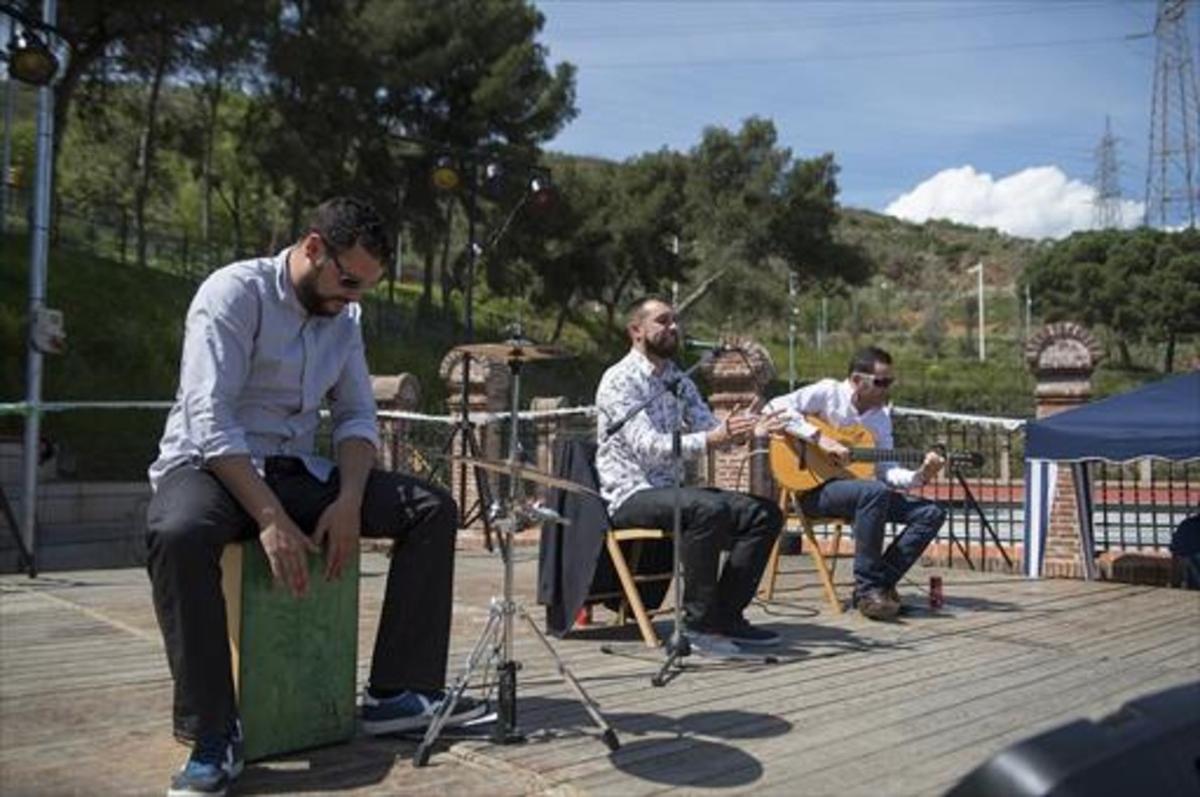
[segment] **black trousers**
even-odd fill
[[[712,488],[683,487],[680,495],[682,544],[680,555],[685,577],[683,596],[684,620],[690,631],[723,633],[738,619],[753,597],[775,540],[784,524],[779,506],[769,500],[751,495]],[[673,528],[674,487],[644,489],[625,500],[612,515],[613,528]],[[729,555],[718,579],[721,550],[729,549]]]
[[[213,473],[193,466],[181,466],[161,479],[148,508],[148,565],[156,614],[163,635],[174,686],[174,732],[182,740],[225,731],[236,713],[220,564],[224,544],[257,537],[257,525]],[[370,683],[379,688],[432,690],[444,687],[450,625],[457,508],[448,492],[409,475],[374,470],[368,479],[362,505],[362,536],[395,539],[372,660]],[[339,486],[337,471],[324,483],[311,476],[297,458],[268,458],[265,479],[291,518],[310,536],[322,511],[337,497]]]

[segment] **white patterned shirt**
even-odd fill
[[[717,427],[719,423],[693,383],[674,362],[666,361],[659,374],[650,360],[638,350],[632,349],[625,357],[606,371],[599,384],[596,397],[599,448],[596,463],[602,495],[612,513],[634,493],[648,488],[672,486],[675,478],[672,456],[672,434],[682,405],[681,448],[684,459],[700,457],[706,450],[706,432]],[[663,388],[664,383],[677,377],[681,379],[681,400],[678,405],[671,390],[665,391],[611,436],[607,434],[607,426],[623,418],[635,406]]]
[[[876,449],[893,450],[893,433],[889,407],[873,408],[861,414],[853,404],[853,388],[847,380],[824,379],[785,395],[774,398],[763,409],[764,414],[783,409],[782,417],[788,421],[787,432],[811,443],[815,438],[818,428],[804,420],[804,415],[815,415],[834,426],[862,425],[872,433]],[[876,465],[876,477],[894,488],[903,489],[921,486],[921,480],[915,471],[901,467],[897,462],[880,462]]]

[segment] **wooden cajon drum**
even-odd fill
[[[245,756],[248,761],[350,739],[356,731],[356,684],[359,572],[358,548],[354,549],[337,581],[324,580],[324,555],[310,555],[308,590],[304,596],[296,599],[286,588],[273,586],[269,563],[259,540],[226,545],[221,561],[234,682],[245,741]]]

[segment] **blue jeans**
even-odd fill
[[[843,518],[851,522],[855,541],[854,575],[856,597],[869,590],[892,588],[919,558],[926,547],[936,536],[945,518],[945,510],[933,501],[911,497],[894,490],[877,480],[833,480],[805,494],[801,502],[801,510],[810,517],[832,517]],[[885,552],[881,550],[887,522],[907,524],[903,532],[894,539]]]

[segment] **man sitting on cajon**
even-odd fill
[[[179,388],[149,477],[154,491],[148,511],[148,566],[154,602],[174,683],[174,730],[177,737],[195,743],[189,760],[172,779],[168,795],[221,794],[242,769],[241,730],[236,708],[219,563],[225,544],[258,536],[277,582],[298,597],[307,591],[308,555],[324,547],[324,578],[336,579],[362,534],[395,540],[362,716],[364,730],[375,734],[418,728],[428,723],[443,697],[450,625],[457,508],[445,490],[408,475],[372,469],[377,443],[375,409],[360,326],[359,299],[379,281],[390,254],[390,238],[374,208],[353,198],[334,198],[318,206],[300,240],[278,255],[233,263],[211,274],[199,288],[187,314]],[[319,408],[328,398],[336,463],[314,454]],[[453,721],[481,715],[482,704],[460,701]]]

